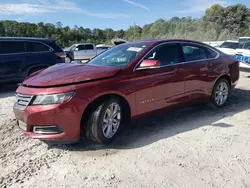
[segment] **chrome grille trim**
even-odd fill
[[[22,110],[25,110],[30,103],[34,96],[30,95],[26,95],[17,93],[16,95],[17,101],[14,105],[14,108]]]

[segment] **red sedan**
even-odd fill
[[[122,44],[106,51],[85,64],[59,64],[33,74],[27,78],[17,90],[17,101],[14,105],[14,112],[19,126],[23,129],[26,136],[39,139],[48,142],[57,142],[70,143],[78,141],[81,137],[82,133],[90,139],[105,144],[110,143],[117,135],[122,126],[127,124],[130,120],[134,120],[143,115],[176,106],[211,101],[217,108],[225,105],[231,90],[236,84],[239,78],[239,62],[234,58],[225,54],[210,46],[199,42],[183,40],[160,40],[158,41],[142,41]]]

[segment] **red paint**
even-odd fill
[[[143,60],[141,64],[140,63],[140,68],[155,67],[161,66],[160,65],[160,61],[158,60],[152,60],[146,59],[148,60]]]
[[[199,100],[208,101],[211,95],[213,87],[217,79],[224,75],[231,77],[231,84],[234,86],[239,78],[239,66],[236,60],[229,56],[222,54],[218,59],[195,62],[150,69],[145,69],[134,71],[135,67],[145,54],[154,47],[159,44],[169,42],[184,42],[177,40],[168,40],[164,41],[156,41],[138,42],[148,45],[148,48],[126,67],[121,69],[116,67],[100,67],[88,65],[78,65],[66,64],[53,66],[38,73],[34,74],[24,81],[24,86],[20,86],[16,93],[32,95],[61,93],[69,91],[76,91],[75,96],[68,103],[59,105],[29,106],[24,110],[13,109],[17,119],[25,122],[28,127],[25,135],[31,137],[46,140],[68,141],[76,139],[80,137],[80,125],[82,116],[87,106],[99,97],[109,94],[114,94],[122,97],[129,103],[131,114],[131,118],[135,119],[140,116],[160,110],[166,109],[188,103],[193,103]],[[34,125],[58,125],[63,129],[64,133],[56,135],[42,135],[33,133],[32,129]],[[150,60],[143,60],[145,66],[155,66],[158,62]],[[202,43],[191,41],[183,41],[200,44]],[[61,84],[72,84],[61,86]],[[78,84],[73,83],[78,82]]]
[[[65,64],[59,64],[50,67],[30,76],[30,77],[23,82],[24,85],[33,86],[55,86],[77,82],[81,82],[96,79],[108,77],[112,76],[120,71],[120,68],[116,67],[103,67],[93,66],[86,64],[67,64],[63,63]]]

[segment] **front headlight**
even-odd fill
[[[33,101],[32,103],[31,101],[31,105],[41,105],[58,104],[62,104],[67,102],[71,100],[75,93],[76,92],[72,91],[70,92],[57,94],[47,95],[40,95],[36,96],[34,100]]]

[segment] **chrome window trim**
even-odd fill
[[[49,51],[42,51],[32,52],[28,52],[24,51],[26,52],[11,53],[4,54],[0,54],[0,56],[3,55],[13,55],[24,54],[28,54],[32,53],[30,54],[37,53],[46,53],[54,51],[54,49],[48,45],[40,41],[24,40],[0,40],[0,42],[25,42],[23,43],[27,42],[40,43],[48,47],[49,49]]]
[[[152,48],[149,52],[144,55],[141,59],[135,66],[133,69],[133,72],[141,70],[150,69],[155,69],[167,67],[179,65],[190,63],[198,62],[202,61],[206,61],[211,60],[218,59],[221,54],[219,52],[205,44],[204,45],[202,44],[190,42],[165,42],[161,43]],[[212,50],[217,53],[216,57],[212,58],[198,60],[192,61],[186,61],[170,65],[166,65],[157,67],[138,68],[138,66],[145,58],[147,56],[158,47],[163,45],[167,45],[165,44],[180,44],[182,46],[183,44],[187,44],[195,46],[201,46],[199,47],[210,48],[208,49]]]

